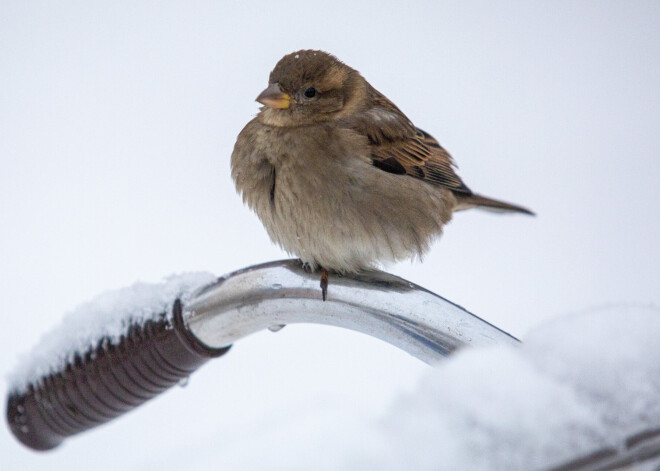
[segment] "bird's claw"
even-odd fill
[[[322,292],[322,297],[323,301],[326,301],[327,297],[328,285],[328,271],[324,268],[322,268],[321,273],[320,288],[321,286]]]
[[[311,273],[314,271],[314,267],[308,262],[302,262],[302,267],[306,274],[307,273]]]

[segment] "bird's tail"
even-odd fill
[[[485,197],[477,194],[463,195],[457,194],[458,204],[455,210],[460,210],[476,208],[501,213],[516,212],[525,214],[535,216],[535,213],[523,207],[505,202]]]

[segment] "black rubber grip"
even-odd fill
[[[25,392],[9,394],[7,408],[7,419],[12,432],[23,443],[34,450],[47,450],[56,447],[66,438],[107,422],[137,407],[148,400],[184,380],[210,358],[217,357],[227,352],[230,347],[211,349],[200,343],[183,325],[181,301],[177,300],[174,304],[171,320],[164,314],[141,325],[133,324],[115,345],[107,339],[100,339],[97,347],[76,357],[74,362],[61,371],[40,379],[37,383],[29,385]]]

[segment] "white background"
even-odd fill
[[[283,54],[302,48],[323,48],[352,66],[454,155],[464,180],[474,191],[529,206],[539,217],[497,216],[475,211],[458,214],[422,264],[403,263],[386,269],[440,294],[519,337],[546,320],[603,305],[625,303],[660,305],[657,270],[660,263],[660,6],[655,2],[441,2],[393,3],[323,2],[230,4],[222,2],[4,2],[0,3],[0,278],[3,326],[0,330],[0,371],[5,373],[72,307],[106,290],[183,271],[208,270],[219,275],[252,264],[287,257],[269,241],[256,217],[243,206],[229,177],[229,159],[237,133],[258,110],[254,98],[267,84],[268,73]],[[68,441],[56,451],[37,455],[18,444],[5,427],[0,428],[1,469],[181,469],[194,456],[198,467],[214,468],[221,463],[246,470],[279,465],[310,452],[304,440],[292,443],[277,424],[298,424],[312,439],[351,440],[351,423],[384,413],[398,395],[413,388],[427,366],[383,343],[351,332],[324,327],[291,326],[276,334],[262,333],[240,342],[227,356],[202,368],[189,382],[112,424]]]

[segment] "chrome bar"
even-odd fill
[[[626,470],[631,471],[635,469],[642,470],[660,470],[660,428],[643,430],[627,438],[622,446],[603,448],[593,451],[587,455],[576,458],[559,466],[551,468],[547,471],[591,471]]]
[[[485,345],[499,343],[517,344],[517,339],[453,303],[427,290],[396,276],[378,270],[343,276],[330,273],[327,302],[321,300],[320,273],[306,273],[299,260],[285,260],[248,267],[220,278],[217,282],[203,288],[184,306],[183,319],[188,330],[204,344],[212,348],[229,346],[239,339],[267,328],[275,330],[284,325],[296,323],[324,324],[352,329],[383,340],[430,364],[434,363],[463,345]]]

